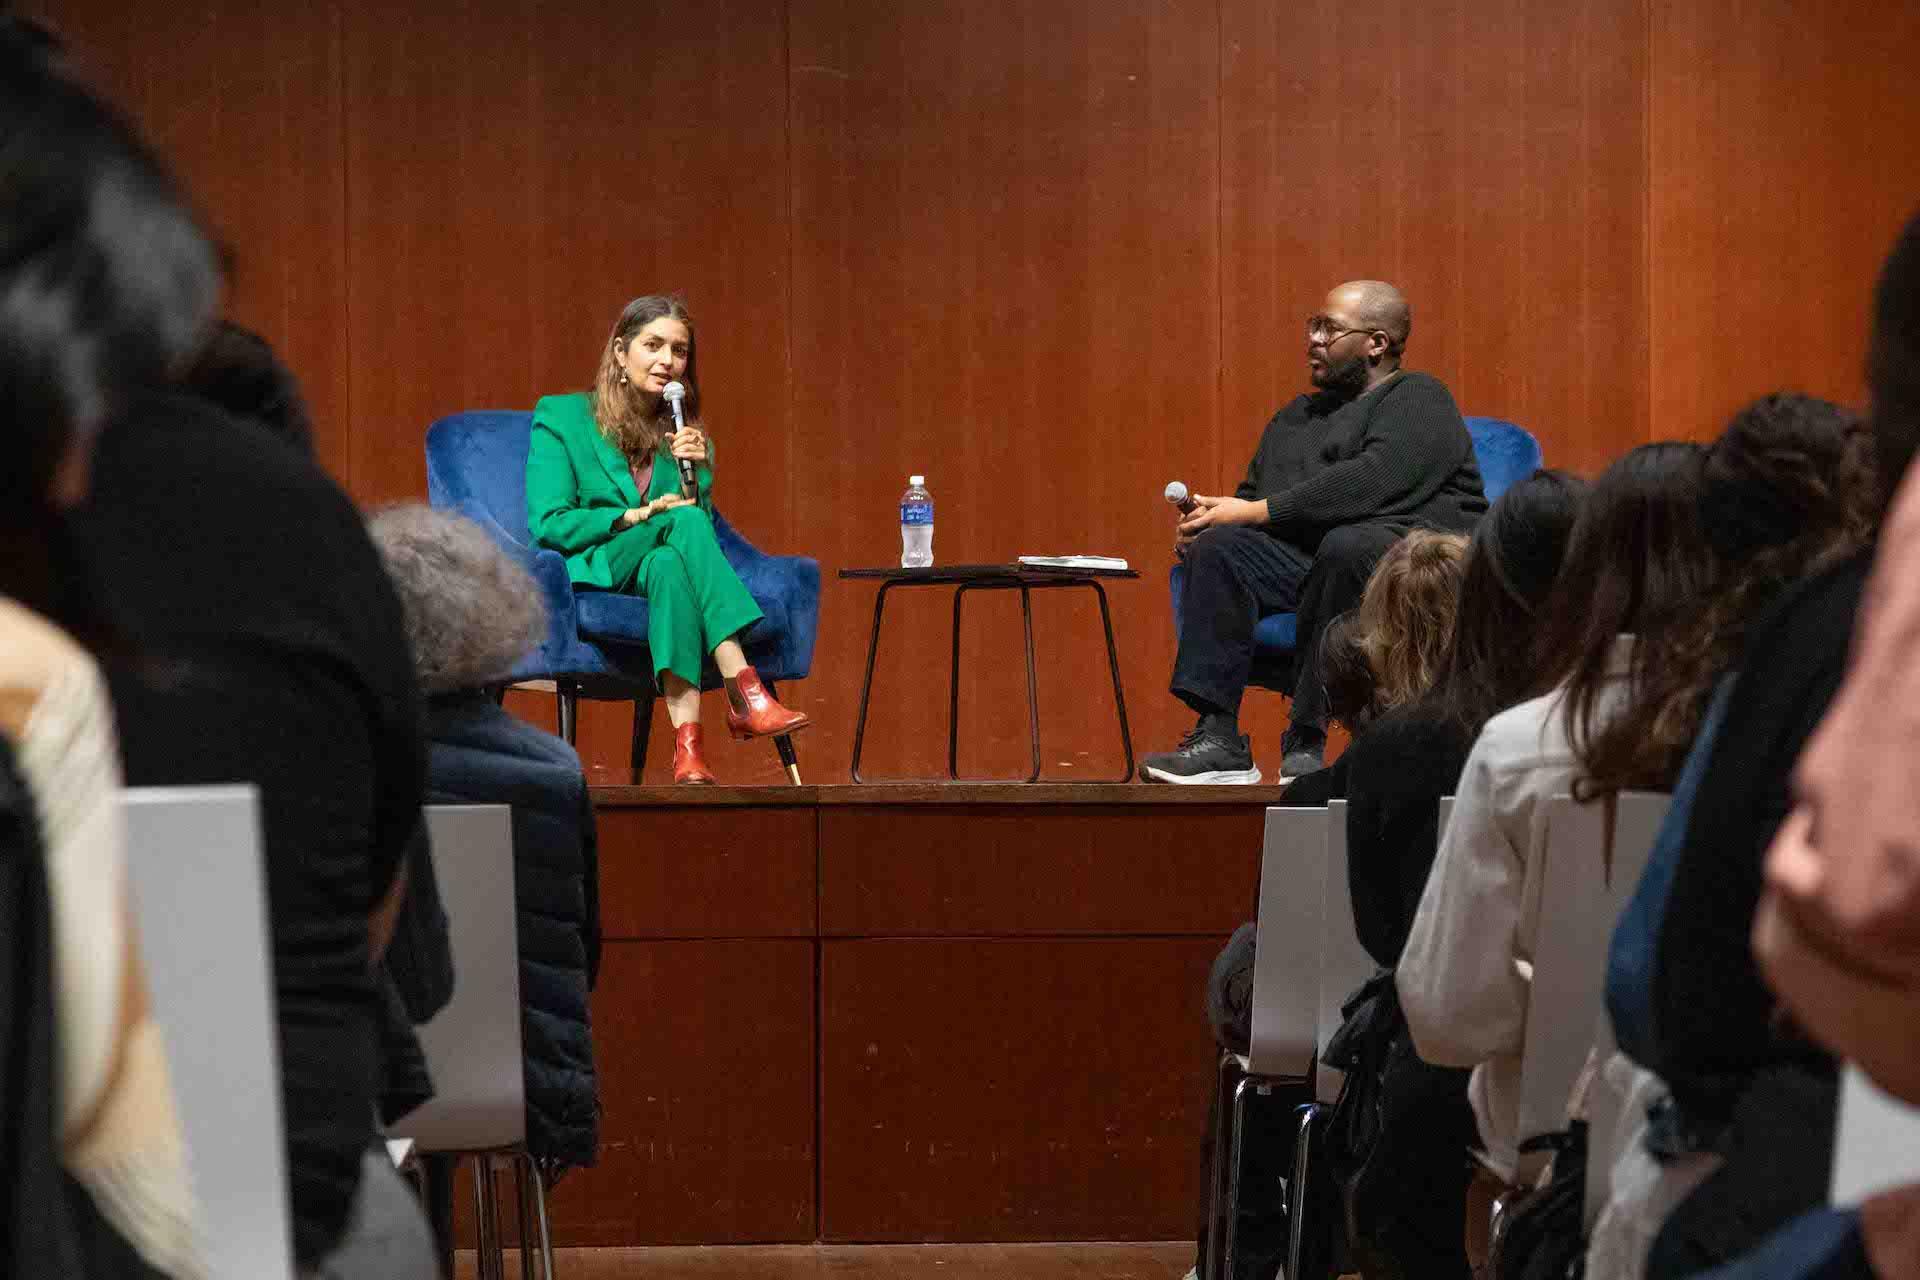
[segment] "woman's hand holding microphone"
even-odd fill
[[[662,441],[669,446],[671,457],[700,464],[708,460],[707,441],[699,429],[690,426],[677,432],[667,434]],[[623,516],[623,526],[630,528],[672,508],[694,504],[694,500],[676,493],[661,496],[640,507],[628,509]]]

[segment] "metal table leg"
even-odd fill
[[[1025,648],[1032,771],[1026,781],[1032,783],[1039,779],[1042,769],[1038,716],[1035,653],[1029,587],[1023,583],[1019,587],[1022,606]]]
[[[861,783],[860,764],[878,642],[880,637],[884,604],[889,589],[895,584],[891,581],[881,583],[876,598],[874,616],[857,716],[850,771],[851,781]]]
[[[1100,607],[1121,735],[1126,768],[1118,782],[1130,782],[1134,778],[1135,762],[1122,684],[1107,598],[1102,586],[1097,580],[1088,582],[1096,594]]]

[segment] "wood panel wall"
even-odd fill
[[[938,503],[937,557],[951,562],[1074,549],[1126,554],[1146,577],[1119,590],[1121,649],[1141,748],[1165,746],[1187,717],[1164,690],[1173,649],[1164,588],[1171,538],[1159,488],[1175,476],[1203,491],[1233,484],[1267,415],[1302,384],[1299,321],[1338,279],[1383,274],[1406,287],[1417,309],[1410,361],[1442,375],[1468,411],[1510,416],[1535,430],[1551,461],[1589,472],[1652,435],[1709,435],[1741,400],[1785,384],[1857,399],[1867,286],[1894,229],[1920,196],[1916,12],[1901,0],[1834,6],[1811,0],[1388,0],[1361,13],[1327,0],[1285,7],[1258,0],[731,0],[706,6],[484,0],[132,7],[101,0],[38,0],[87,63],[173,156],[237,253],[233,311],[284,347],[315,401],[323,461],[364,502],[422,495],[421,432],[437,416],[583,385],[617,306],[634,292],[676,287],[695,305],[710,418],[722,446],[720,505],[761,546],[819,556],[828,579],[814,677],[788,692],[821,721],[801,743],[810,781],[844,778],[873,588],[836,583],[834,570],[896,555],[894,501],[910,470],[928,474]],[[946,603],[930,593],[904,599],[880,663],[870,771],[928,773],[942,763]],[[1112,772],[1118,760],[1090,603],[1041,601],[1040,704],[1047,769],[1061,778]],[[963,771],[1015,773],[1025,758],[1017,610],[1011,597],[979,601],[964,642]],[[602,766],[623,764],[629,716],[607,705],[583,716],[582,753]],[[719,743],[714,754],[729,781],[776,780],[771,749]],[[1274,762],[1282,704],[1259,695],[1248,704],[1258,755]],[[551,723],[551,708],[529,694],[515,708]]]

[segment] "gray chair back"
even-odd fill
[[[292,1275],[290,1222],[266,890],[257,790],[250,785],[127,789],[121,802],[126,825],[129,888],[155,1015],[164,1043],[201,1219],[202,1243],[210,1280],[290,1280]]]
[[[1576,804],[1569,796],[1552,797],[1524,1041],[1519,1132],[1523,1138],[1564,1128],[1569,1093],[1595,1042],[1595,1028],[1602,1011],[1606,951],[1614,924],[1638,881],[1670,797],[1626,792],[1615,801],[1612,840],[1608,836],[1608,804]],[[1543,1157],[1522,1159],[1521,1178],[1540,1167]]]
[[[435,1088],[435,1097],[393,1125],[390,1136],[412,1138],[422,1152],[443,1153],[500,1150],[521,1144],[526,1134],[511,808],[504,805],[435,805],[426,809],[431,855],[449,925],[455,981],[453,998],[419,1033]]]
[[[1268,807],[1264,831],[1248,1065],[1249,1075],[1303,1079],[1311,1072],[1316,1043],[1315,978],[1319,968],[1317,915],[1329,818],[1327,809]]]
[[[1830,1197],[1835,1206],[1853,1206],[1881,1191],[1920,1182],[1920,1110],[1881,1091],[1856,1064],[1846,1063],[1842,1072]]]

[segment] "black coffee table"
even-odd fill
[[[865,568],[840,570],[842,580],[874,580],[879,582],[857,718],[850,771],[853,782],[863,782],[860,766],[873,674],[887,593],[898,587],[954,585],[953,605],[948,778],[958,782],[957,763],[958,706],[960,683],[960,633],[963,601],[967,592],[979,590],[1018,590],[1022,600],[1032,770],[1026,782],[1039,780],[1041,764],[1030,595],[1033,590],[1068,588],[1091,589],[1099,601],[1127,771],[1115,783],[1133,780],[1134,758],[1107,599],[1101,579],[1138,579],[1138,572],[1130,569],[1031,566],[1017,563],[946,565],[918,568]]]

